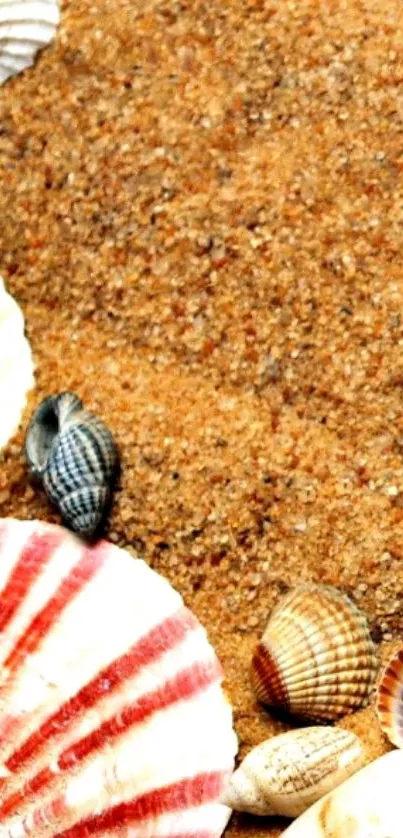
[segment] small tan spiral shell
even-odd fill
[[[259,700],[266,704],[283,708],[296,716],[317,721],[331,721],[360,708],[367,703],[374,681],[377,669],[377,658],[365,617],[351,601],[337,590],[327,586],[304,585],[295,589],[285,596],[274,609],[262,638],[253,656],[251,673],[252,685]]]
[[[277,815],[296,818],[311,805],[332,790],[363,766],[365,753],[361,742],[355,734],[343,729],[317,726],[288,732],[264,741],[250,752],[233,775],[224,796],[224,803],[234,809],[258,815]]]

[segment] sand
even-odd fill
[[[305,579],[339,585],[366,611],[382,656],[395,646],[403,630],[403,291],[400,252],[403,240],[402,64],[403,10],[395,0],[282,0],[208,0],[130,2],[125,0],[67,1],[57,41],[31,70],[0,89],[0,271],[24,312],[37,366],[37,386],[30,399],[20,431],[3,453],[0,469],[0,514],[57,521],[59,517],[30,481],[21,451],[23,432],[33,407],[47,394],[72,388],[109,423],[122,453],[122,475],[113,510],[110,537],[168,577],[205,624],[223,662],[243,755],[253,744],[286,727],[254,702],[248,679],[249,659],[274,603],[290,587]],[[371,758],[386,748],[371,707],[343,722],[365,738]],[[228,838],[275,838],[282,824],[244,817],[234,820]]]

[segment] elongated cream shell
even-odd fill
[[[206,633],[171,585],[143,562],[104,540],[89,546],[59,526],[8,519],[0,523],[0,838],[170,838],[182,836],[220,838],[231,811],[219,801],[233,769],[236,745],[231,708],[221,688],[222,670]]]
[[[38,51],[49,43],[53,38],[60,16],[58,0],[0,0],[0,84],[33,64]]]
[[[234,809],[258,815],[277,815],[289,817],[297,817],[312,804],[339,785],[361,767],[365,760],[365,752],[360,740],[353,733],[339,728],[319,727],[311,727],[279,735],[258,745],[248,754],[232,777],[223,799],[226,804]]]
[[[332,721],[366,704],[373,686],[377,668],[377,661],[374,645],[370,637],[365,617],[348,598],[335,589],[327,586],[304,585],[292,591],[282,599],[273,611],[262,639],[253,655],[251,677],[253,687],[259,700],[271,706],[281,707],[298,716],[316,721]]]
[[[30,347],[24,333],[24,320],[22,312],[14,298],[6,290],[0,276],[0,450],[4,447],[18,429],[26,402],[27,394],[34,384],[34,366]]]
[[[400,648],[389,661],[383,671],[377,691],[376,710],[380,724],[382,730],[392,743],[398,747],[403,748],[403,648]]]
[[[332,792],[313,805],[282,833],[282,838],[402,838],[403,832],[402,807],[403,757],[401,749],[387,754],[362,769]]]

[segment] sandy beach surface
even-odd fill
[[[110,539],[144,558],[173,582],[207,628],[223,663],[242,755],[255,744],[287,726],[255,703],[249,684],[249,660],[274,603],[292,585],[307,580],[339,585],[367,614],[382,657],[395,646],[403,631],[403,291],[401,257],[403,234],[403,7],[394,0],[224,0],[129,0],[80,0],[65,3],[58,38],[32,69],[0,88],[0,273],[22,307],[37,366],[37,388],[31,395],[20,431],[3,453],[0,468],[0,515],[60,520],[29,479],[21,449],[27,418],[42,396],[70,388],[111,426],[122,452],[122,474],[110,524]],[[386,749],[372,707],[341,722],[365,738],[370,759]],[[245,816],[233,819],[227,838],[276,838],[285,824]]]

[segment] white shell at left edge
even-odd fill
[[[27,393],[34,387],[34,366],[30,346],[24,334],[24,320],[23,315],[18,305],[11,295],[7,293],[2,279],[0,276],[0,451],[18,429],[26,402]]]
[[[48,44],[53,38],[60,19],[60,12],[57,0],[0,0],[0,84],[29,67],[34,63],[37,52]]]
[[[403,750],[396,750],[381,757],[361,770],[335,790],[313,805],[302,815],[282,834],[282,838],[403,838],[402,810]]]

